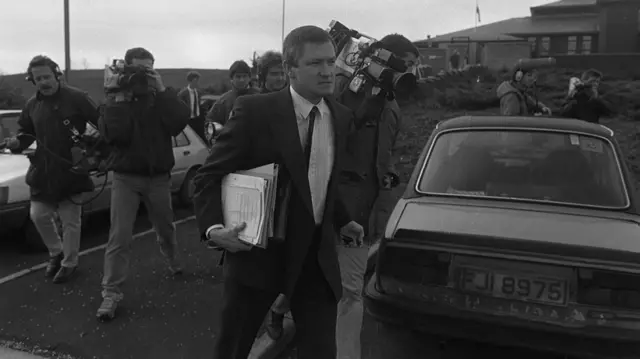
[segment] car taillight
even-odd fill
[[[0,205],[3,205],[8,203],[9,195],[9,187],[5,186],[0,186]]]
[[[640,275],[595,270],[583,269],[579,269],[578,274],[578,280],[577,303],[612,308],[640,310]]]
[[[387,244],[383,248],[379,254],[377,271],[377,275],[379,280],[380,289],[384,289],[384,285],[385,279],[389,279],[406,284],[437,286],[447,286],[449,277],[449,268],[451,257],[450,253],[396,246]]]

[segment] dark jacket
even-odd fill
[[[364,117],[378,117],[358,119],[362,111],[358,110],[362,106],[367,106],[367,99],[362,95],[355,95],[346,88],[348,80],[341,76],[336,84],[336,95],[338,102],[350,108],[356,115],[356,119],[351,125],[350,132],[347,136],[347,141],[344,165],[343,176],[355,181],[365,180],[367,176],[375,175],[377,184],[382,185],[382,181],[385,176],[391,176],[394,185],[398,184],[399,180],[394,153],[401,126],[401,114],[399,106],[395,100],[390,101],[386,100],[382,108],[374,110],[375,116],[368,114]],[[363,143],[366,136],[362,130],[371,125],[377,126],[375,143]],[[357,154],[362,146],[369,147],[374,154],[371,158],[375,162],[369,161],[365,162]]]
[[[177,93],[174,89],[168,88],[163,92],[135,99],[131,102],[115,103],[107,102],[104,107],[100,121],[100,130],[108,144],[112,144],[112,153],[109,161],[111,170],[118,173],[146,176],[152,176],[170,173],[175,164],[172,137],[178,135],[186,126],[190,117],[189,107],[178,98]]]
[[[213,106],[206,116],[206,121],[211,122],[216,122],[225,125],[229,117],[229,115],[234,105],[236,99],[241,96],[255,94],[260,93],[261,91],[252,87],[243,90],[239,90],[233,89],[227,92],[220,97]]]
[[[505,81],[497,88],[497,95],[500,100],[500,110],[502,116],[525,116],[534,114],[536,112],[542,111],[544,104],[538,101],[537,102],[527,94],[518,89],[509,81]]]
[[[192,104],[189,89],[189,87],[184,87],[183,89],[178,92],[178,96],[182,102],[184,102],[189,108],[190,118],[191,116]],[[196,105],[199,111],[202,111],[200,107],[200,91],[197,89],[195,89],[195,99]],[[202,115],[202,113],[199,114]]]
[[[566,100],[561,112],[562,117],[578,119],[593,123],[599,123],[600,117],[611,115],[611,111],[608,105],[604,103],[602,99],[589,96],[587,93],[579,93],[574,96]]]
[[[337,181],[345,139],[344,134],[352,118],[351,110],[327,98],[332,115],[335,147],[334,169],[327,190],[323,221],[320,227],[321,240],[313,241],[314,235],[318,229],[314,221],[310,188],[303,150],[299,139],[297,122],[289,87],[277,92],[253,96],[243,96],[235,103],[234,114],[217,139],[210,154],[194,179],[195,190],[194,203],[197,222],[202,237],[211,226],[225,223],[222,208],[222,195],[221,184],[224,177],[230,173],[275,163],[281,166],[278,178],[278,186],[282,186],[281,178],[287,178],[292,188],[287,211],[287,221],[286,240],[281,243],[271,243],[266,249],[254,248],[249,251],[225,254],[223,275],[225,280],[234,280],[244,285],[291,296],[306,261],[318,261],[326,281],[321,278],[314,285],[330,284],[337,302],[342,297],[342,288],[338,260],[335,248],[335,231],[352,221],[338,192]]]
[[[72,149],[74,145],[72,128],[82,135],[86,130],[87,122],[97,125],[99,113],[95,104],[85,91],[62,84],[57,94],[50,96],[35,95],[27,101],[18,121],[17,137],[20,141],[20,147],[12,152],[19,153],[25,150],[37,139],[37,147],[34,153],[29,155],[31,163],[26,176],[26,182],[30,187],[32,200],[54,203],[62,201],[73,195],[91,191],[95,188],[89,174],[81,174],[73,171]]]

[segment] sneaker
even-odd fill
[[[77,267],[61,267],[53,279],[53,283],[57,284],[64,283],[68,281],[73,277],[76,272]]]
[[[269,336],[274,340],[278,340],[282,336],[283,332],[283,323],[285,314],[278,313],[274,311],[270,311],[270,319],[266,325],[266,329]]]
[[[168,257],[167,260],[169,269],[172,275],[174,275],[174,276],[183,274],[183,269],[180,261],[174,256],[175,257]]]
[[[63,254],[61,253],[57,255],[52,257],[51,256],[47,264],[45,271],[45,277],[50,278],[54,277],[57,274],[61,267],[61,263],[63,259]]]
[[[111,295],[103,298],[103,300],[96,314],[97,319],[103,322],[109,321],[115,318],[116,310],[118,306],[119,300],[118,296]]]

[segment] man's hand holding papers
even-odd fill
[[[208,241],[213,242],[214,245],[233,253],[241,251],[247,251],[251,249],[251,245],[239,239],[239,234],[247,227],[245,222],[226,228],[225,227],[213,228],[208,231],[207,236]]]

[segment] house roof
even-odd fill
[[[561,7],[584,6],[591,6],[596,5],[597,1],[598,0],[561,0],[557,1],[546,4],[533,7],[531,7],[535,9],[538,8],[550,8]]]
[[[449,42],[454,37],[469,37],[471,42],[516,40],[520,37],[531,35],[556,34],[587,33],[599,31],[599,21],[597,15],[584,15],[575,15],[557,16],[527,17],[513,18],[492,23],[480,26],[437,36],[431,39],[419,41],[418,44],[422,42]],[[579,1],[577,0],[560,0],[563,1]]]

